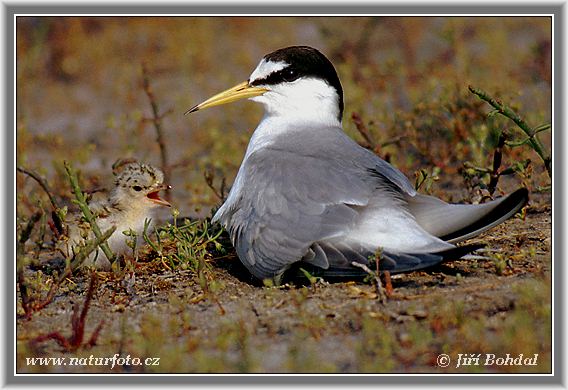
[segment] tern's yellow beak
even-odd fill
[[[210,98],[186,111],[184,115],[203,109],[236,101],[241,99],[253,97],[261,95],[268,91],[269,89],[251,86],[247,80],[231,88],[213,96]]]

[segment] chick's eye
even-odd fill
[[[284,80],[288,82],[291,82],[297,79],[298,78],[298,74],[296,70],[293,68],[289,67],[285,69],[284,68],[282,76]]]
[[[137,185],[132,187],[134,188],[133,189],[138,192],[142,190],[142,187]]]

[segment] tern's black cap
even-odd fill
[[[278,62],[284,62],[290,65],[285,68],[272,73],[263,79],[255,80],[251,85],[273,85],[285,82],[291,82],[302,77],[312,77],[321,79],[325,81],[336,90],[338,96],[339,112],[339,119],[341,120],[344,108],[343,95],[342,87],[336,71],[332,63],[320,52],[316,49],[308,46],[293,46],[279,49],[264,56],[265,61]]]

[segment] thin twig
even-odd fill
[[[29,239],[34,226],[39,221],[43,214],[43,212],[41,211],[36,211],[30,218],[28,222],[20,234],[19,240],[18,240],[20,245],[24,245]]]
[[[488,95],[485,91],[469,86],[469,90],[480,98],[488,103],[497,110],[498,113],[512,120],[528,137],[528,142],[535,151],[542,159],[549,176],[552,177],[552,160],[549,152],[545,148],[537,136],[537,131],[529,126],[520,116],[507,106]]]
[[[487,168],[480,167],[473,164],[468,161],[467,161],[463,163],[463,166],[466,168],[472,169],[478,172],[486,174],[491,174],[491,170]]]
[[[351,117],[356,127],[359,132],[363,137],[370,148],[373,149],[377,146],[372,137],[369,131],[365,125],[360,115],[356,112],[352,112],[352,113]]]
[[[385,283],[385,290],[387,297],[391,297],[393,293],[393,289],[390,271],[385,271],[383,272]]]
[[[25,264],[24,263],[25,258],[24,253],[24,246],[30,237],[34,227],[43,214],[40,210],[32,215],[25,227],[20,234],[17,247],[17,281],[20,293],[22,307],[27,318],[33,313],[32,306],[32,301],[28,290],[28,286],[26,282],[24,271]]]
[[[164,182],[171,185],[170,176],[170,167],[168,161],[168,155],[162,128],[162,119],[172,110],[170,110],[163,114],[159,114],[159,108],[152,90],[151,87],[146,66],[143,62],[142,66],[143,82],[143,88],[150,102],[153,117],[150,119],[154,126],[156,131],[158,144],[160,149],[161,161],[161,167],[164,174]],[[166,200],[171,201],[171,191],[168,187],[165,191],[165,196]]]
[[[493,164],[492,171],[490,175],[490,181],[488,185],[488,190],[490,195],[492,196],[496,189],[501,173],[499,170],[501,166],[503,149],[505,145],[506,138],[507,138],[505,133],[501,132],[499,136],[498,143],[494,151],[493,160]]]
[[[38,173],[20,166],[15,169],[20,172],[30,177],[36,181],[44,191],[47,195],[54,210],[52,214],[53,221],[57,230],[58,234],[63,234],[63,222],[61,217],[59,214],[60,207],[59,203],[52,193],[52,192],[46,180],[38,174]]]
[[[79,308],[78,303],[72,317],[72,336],[70,340],[71,344],[77,349],[81,344],[84,336],[84,332],[86,319],[87,314],[90,307],[90,303],[95,291],[97,285],[98,279],[96,271],[92,271],[91,278],[88,290],[86,294],[82,309],[79,314]]]
[[[56,199],[52,194],[52,192],[46,180],[38,174],[38,173],[20,166],[15,169],[20,172],[30,177],[36,181],[42,188],[48,196],[51,203],[54,209],[60,209],[59,205]]]
[[[51,340],[55,340],[63,349],[71,352],[72,348],[67,338],[63,336],[60,332],[55,331],[47,334],[40,335],[29,342],[33,345],[38,344],[45,341]]]
[[[31,300],[28,290],[28,285],[27,285],[24,273],[24,267],[19,265],[17,273],[17,281],[20,293],[21,299],[21,304],[26,318],[30,318],[33,311],[32,309]]]
[[[216,189],[213,183],[214,179],[214,174],[210,171],[204,171],[204,176],[206,183],[208,186],[220,200],[224,202],[226,199],[226,178],[224,177],[222,178],[221,185],[219,190]]]
[[[392,295],[393,289],[392,287],[390,271],[385,270],[383,273],[384,278],[385,282],[385,286],[384,290],[388,298]],[[376,275],[380,278],[381,273],[380,272],[380,262],[382,255],[382,248],[378,248],[375,254],[375,261]]]
[[[96,342],[105,323],[105,321],[104,319],[100,321],[100,322],[92,334],[89,340],[86,345],[87,346],[90,348],[96,345]]]
[[[172,163],[170,166],[170,171],[181,168],[186,168],[186,167],[191,165],[194,164],[194,159],[190,158],[185,158],[175,163]]]
[[[387,298],[380,279],[379,275],[372,271],[367,265],[358,262],[352,261],[351,265],[362,269],[368,274],[373,277],[374,280],[376,284],[376,287],[378,295],[382,304],[386,304],[387,300]]]

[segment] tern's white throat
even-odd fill
[[[268,92],[262,95],[250,98],[250,100],[263,104],[265,111],[265,119],[275,120],[283,125],[290,124],[296,126],[305,124],[310,125],[335,126],[341,126],[339,103],[339,98],[336,90],[323,80],[315,78],[302,78],[294,81],[294,82],[270,86]]]

